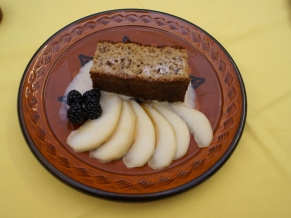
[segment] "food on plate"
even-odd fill
[[[77,102],[73,102],[75,103],[71,103],[71,105],[67,111],[67,117],[70,122],[74,124],[80,125],[84,123],[87,120],[87,116],[86,112],[82,106],[81,103]]]
[[[140,167],[144,166],[149,160],[152,156],[154,152],[155,148],[156,137],[155,128],[151,120],[147,114],[144,110],[136,101],[132,100],[131,99],[130,103],[137,117],[136,124],[135,140],[129,151],[124,155],[123,160],[124,164],[129,168]]]
[[[69,135],[67,139],[67,143],[75,152],[79,152],[88,151],[94,149],[98,147],[108,140],[114,132],[117,126],[120,116],[122,108],[122,101],[118,95],[105,93],[103,92],[101,96],[100,103],[103,109],[102,115],[99,119],[91,120],[86,121],[85,123],[76,130],[72,131]]]
[[[93,98],[89,98],[89,100],[88,98],[84,104],[84,110],[85,108],[87,118],[91,120],[97,119],[101,116],[103,111],[102,112],[102,108],[100,104],[97,100]]]
[[[82,97],[82,101],[85,102],[89,100],[90,99],[94,99],[99,102],[100,101],[101,93],[99,89],[94,88],[94,89],[89,90],[85,92],[84,93]]]
[[[184,120],[188,127],[191,134],[193,134],[194,138],[197,143],[198,147],[202,148],[205,147],[209,146],[212,141],[213,137],[213,133],[211,125],[209,121],[205,115],[201,112],[195,109],[189,107],[180,103],[171,103],[169,104],[173,111],[175,112]]]
[[[153,100],[173,102],[179,101],[183,102],[186,91],[190,80],[188,76],[189,67],[188,66],[188,57],[186,49],[176,47],[166,46],[161,47],[150,45],[143,45],[131,42],[120,42],[116,43],[107,41],[99,41],[97,47],[93,61],[93,65],[90,70],[90,74],[93,82],[93,87],[105,91],[120,94],[137,98],[141,98],[145,100]]]
[[[175,133],[176,142],[177,146],[176,153],[175,152],[174,160],[178,159],[182,157],[187,153],[189,146],[190,140],[190,136],[188,128],[185,122],[174,112],[170,109],[168,104],[166,103],[160,103],[155,101],[152,105],[153,108],[158,111],[161,115],[165,117],[172,126]]]
[[[92,119],[90,120],[96,119],[100,117],[102,113],[102,108],[100,104],[99,105],[100,97],[100,90],[98,89],[92,89],[88,91],[87,91],[82,95],[79,91],[75,90],[71,90],[68,94],[67,99],[67,105],[70,106],[67,111],[67,117],[70,122],[74,124],[78,124],[79,125],[84,123],[87,119]]]
[[[174,158],[176,151],[176,140],[175,133],[170,123],[164,117],[148,104],[143,104],[142,106],[147,113],[151,119],[155,126],[156,132],[156,144],[154,153],[150,160],[149,159],[148,164],[152,169],[156,170],[164,168],[170,165],[174,159]]]
[[[83,102],[82,101],[82,95],[79,91],[75,90],[71,90],[68,94],[67,99],[67,105],[70,106],[74,103],[78,102],[79,103]]]
[[[194,108],[195,93],[189,81],[188,72],[188,62],[187,51],[181,48],[166,46],[161,47],[137,44],[132,42],[120,43],[115,43],[107,41],[102,41],[97,43],[97,48],[93,62],[85,66],[87,73],[81,70],[66,90],[66,94],[71,87],[82,91],[83,95],[76,90],[70,91],[67,100],[69,106],[67,116],[70,121],[79,124],[85,123],[70,133],[67,139],[67,144],[76,152],[90,151],[89,156],[105,163],[117,160],[122,158],[124,165],[128,168],[142,167],[147,164],[155,171],[170,166],[173,161],[185,156],[189,148],[191,133],[200,148],[209,146],[213,137],[212,128],[209,121],[205,115]],[[93,90],[86,91],[89,79],[93,82]]]
[[[109,162],[123,157],[128,151],[133,143],[135,138],[136,124],[136,115],[133,110],[131,104],[127,101],[122,101],[123,106],[118,124],[112,136],[103,144],[99,148],[95,149],[90,152],[90,156],[97,159],[102,162]]]

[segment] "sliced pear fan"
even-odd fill
[[[191,134],[193,134],[194,138],[197,143],[198,147],[207,147],[211,144],[213,137],[213,133],[211,125],[209,121],[205,115],[201,112],[195,109],[189,107],[180,103],[171,103],[169,104],[173,111],[175,112],[184,120],[188,127]]]
[[[168,104],[164,104],[156,102],[154,102],[152,106],[155,109],[161,114],[165,117],[172,126],[174,130],[176,139],[177,146],[176,153],[175,152],[174,160],[178,159],[184,156],[187,152],[189,147],[190,139],[190,134],[187,126],[185,122],[174,112],[170,109]]]
[[[148,164],[152,169],[156,170],[161,169],[170,165],[174,159],[174,158],[176,151],[176,140],[175,133],[171,125],[162,115],[149,105],[146,104],[142,105],[142,106],[149,116],[154,124],[156,129],[156,147],[153,155],[149,161],[148,160]]]
[[[134,112],[130,103],[126,101],[123,101],[122,111],[120,117],[119,122],[115,131],[111,137],[103,144],[98,148],[90,152],[90,156],[99,160],[102,162],[109,162],[118,159],[122,157],[127,153],[131,146],[134,141],[135,136],[136,124],[136,116]]]
[[[151,120],[147,114],[139,104],[133,100],[131,100],[130,103],[137,117],[136,123],[136,127],[135,138],[134,142],[130,149],[127,153],[123,158],[123,161],[127,168],[141,167],[144,166],[149,160],[152,156],[154,152],[156,139],[156,135],[154,126]]]
[[[103,112],[101,117],[97,119],[93,120],[89,120],[84,123],[80,128],[76,130],[71,132],[67,139],[67,144],[76,152],[81,152],[88,151],[94,149],[98,147],[108,140],[114,132],[117,126],[120,116],[122,108],[122,101],[117,95],[113,94],[109,94],[102,92],[101,96],[100,103],[103,109]]]

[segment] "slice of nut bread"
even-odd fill
[[[131,42],[122,43],[122,42],[117,43],[106,41],[100,41],[97,45],[92,67],[90,72],[94,88],[98,88],[102,90],[145,99],[143,100],[176,101],[183,101],[190,80],[188,76],[189,67],[188,66],[188,57],[186,49],[176,47],[166,46],[161,47],[149,45],[143,45]]]

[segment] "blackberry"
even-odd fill
[[[67,104],[70,106],[74,103],[79,102],[80,104],[82,100],[82,96],[81,93],[76,90],[71,90],[68,94],[67,100]]]
[[[84,103],[85,103],[91,98],[93,98],[97,100],[97,102],[99,102],[101,94],[99,89],[93,88],[95,89],[92,89],[88,91],[87,91],[83,94],[82,101]]]
[[[87,118],[92,120],[95,119],[99,118],[102,114],[102,108],[98,101],[94,98],[88,98],[84,105],[84,108],[86,112],[87,116]]]
[[[78,102],[74,102],[76,103],[72,103],[70,107],[67,111],[67,117],[70,122],[74,124],[79,124],[79,125],[84,123],[87,118],[86,112],[83,108],[81,104]]]

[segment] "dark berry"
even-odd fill
[[[68,94],[67,100],[67,104],[70,106],[74,103],[79,102],[80,104],[82,100],[82,96],[81,93],[76,90],[71,90]]]
[[[98,101],[94,98],[88,98],[84,105],[84,108],[87,114],[87,118],[92,120],[95,119],[99,118],[102,114],[102,108]]]
[[[67,111],[67,117],[70,122],[74,124],[79,124],[79,125],[84,123],[87,118],[86,116],[86,112],[83,108],[81,104],[78,102],[74,103],[72,103],[70,107]]]
[[[99,89],[92,89],[88,91],[87,91],[83,94],[82,101],[84,103],[86,103],[90,98],[94,98],[98,101],[96,102],[99,102],[101,94]]]

